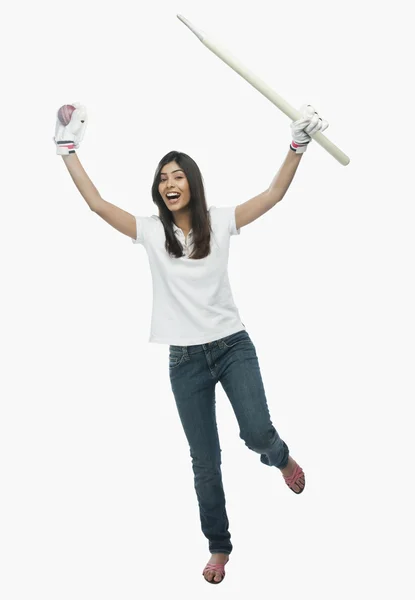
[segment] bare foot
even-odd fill
[[[294,472],[295,468],[297,464],[291,456],[289,457],[287,465],[284,469],[280,469],[283,475],[287,477],[291,476]],[[305,485],[305,478],[303,474],[296,483],[291,486],[294,492],[299,493],[304,489]]]
[[[222,553],[217,553],[213,554],[208,562],[211,564],[218,564],[225,565],[229,560],[229,555]],[[223,578],[221,574],[214,570],[210,570],[207,566],[203,573],[206,580],[210,582],[213,580],[219,583]]]

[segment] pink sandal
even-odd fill
[[[205,579],[208,583],[215,584],[221,583],[225,577],[226,573],[225,572],[225,565],[221,564],[214,564],[208,563],[205,568],[202,575],[204,576],[206,571],[213,571],[219,574],[223,578],[219,582],[214,580],[210,581],[205,578]]]
[[[298,481],[304,474],[303,470],[296,462],[296,466],[292,475],[290,476],[283,476],[285,481],[290,488],[294,493],[299,494],[303,492],[305,486],[304,482],[304,487],[298,492],[295,491],[292,487],[293,485],[298,483]],[[304,477],[304,481],[305,483],[305,479]]]

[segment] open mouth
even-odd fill
[[[176,193],[174,193],[166,195],[169,203],[172,204],[173,204],[177,203],[180,197],[180,194]]]

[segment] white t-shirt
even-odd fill
[[[131,242],[144,245],[147,253],[153,282],[153,298],[152,315],[149,342],[185,346],[208,343],[245,329],[233,299],[228,276],[228,260],[231,235],[240,235],[235,222],[235,207],[213,207],[209,208],[211,219],[211,252],[207,257],[197,260],[188,258],[192,250],[192,229],[185,240],[184,232],[173,223],[174,232],[182,244],[185,255],[179,258],[171,257],[165,248],[165,232],[160,218],[156,215],[149,217],[136,216],[137,237]]]

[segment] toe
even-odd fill
[[[304,476],[301,476],[295,483],[291,484],[291,488],[295,493],[299,493],[304,489],[305,485],[305,480]]]
[[[222,575],[216,571],[210,570],[206,570],[204,574],[205,579],[209,582],[215,581],[213,582],[219,583],[222,579]]]

